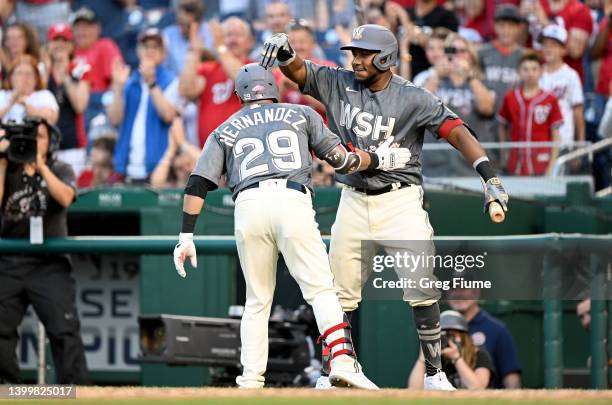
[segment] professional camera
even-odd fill
[[[443,349],[447,347],[449,347],[449,337],[444,330],[441,334],[441,348]]]
[[[5,138],[10,142],[7,153],[8,159],[15,163],[28,163],[36,161],[37,151],[37,135],[38,127],[42,122],[42,118],[26,117],[21,124],[12,120],[7,123],[0,124],[0,128],[4,129],[5,133],[0,139]]]
[[[441,331],[441,349],[443,349],[449,347],[449,342],[452,338],[452,336],[445,331]],[[461,344],[453,340],[453,342],[457,347],[460,352],[461,349]]]
[[[160,363],[172,365],[193,365],[208,366],[210,374],[210,386],[235,386],[235,377],[241,373],[240,357],[241,353],[240,326],[241,307],[230,307],[230,318],[216,318],[172,315],[164,314],[139,316],[141,357],[141,363]],[[316,358],[315,345],[311,335],[313,331],[318,335],[314,316],[310,307],[302,306],[294,311],[276,307],[269,321],[269,353],[266,374],[266,386],[282,387],[313,386],[320,375],[320,364]]]

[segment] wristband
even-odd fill
[[[157,85],[157,83],[155,80],[154,82],[148,85],[149,89],[149,90],[153,90]]]
[[[487,156],[483,156],[475,161],[473,164],[474,169],[477,171],[485,183],[492,178],[496,177],[495,172]]]
[[[374,170],[378,168],[380,164],[380,161],[378,155],[375,153],[367,152],[370,158],[370,163],[367,168],[366,170]]]
[[[451,360],[451,362],[454,366],[456,364],[459,359],[461,359],[462,356],[460,355],[455,358],[456,359]]]
[[[286,66],[290,64],[295,60],[296,55],[295,51],[292,56],[287,60],[286,61],[282,61],[277,58],[277,62],[279,66]]]
[[[189,214],[183,211],[182,229],[181,233],[193,233],[194,231],[198,216],[197,214]]]

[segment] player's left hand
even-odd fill
[[[494,177],[485,182],[485,189],[484,210],[485,214],[488,210],[489,206],[492,202],[498,202],[506,212],[508,210],[507,206],[509,199],[509,197],[500,180],[498,177]]]
[[[390,136],[376,149],[375,153],[379,159],[379,164],[378,169],[386,171],[404,167],[408,163],[411,158],[411,151],[407,148],[394,148],[390,147],[395,137]]]
[[[278,61],[279,66],[285,66],[291,63],[295,55],[295,53],[290,44],[287,34],[282,33],[278,33],[273,35],[265,41],[262,51],[262,58],[260,64],[265,68],[269,68],[273,67],[275,60]]]
[[[186,273],[184,267],[185,259],[189,257],[192,267],[197,268],[197,259],[195,246],[193,242],[193,233],[179,233],[179,241],[174,250],[174,262],[176,270],[181,277],[186,277]]]

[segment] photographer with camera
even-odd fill
[[[72,267],[67,255],[41,254],[7,254],[0,256],[0,383],[20,383],[21,379],[15,350],[18,340],[17,329],[22,320],[27,308],[31,304],[46,330],[50,341],[58,384],[87,384],[88,380],[86,363],[75,299],[75,284],[71,274]],[[69,165],[53,158],[53,153],[58,149],[61,135],[55,127],[43,118],[26,117],[21,124],[11,122],[2,125],[4,133],[0,138],[0,238],[30,238],[31,243],[42,243],[45,237],[67,237],[67,207],[75,200],[74,173]]]
[[[484,389],[489,387],[495,373],[495,369],[491,357],[484,348],[476,348],[468,331],[468,325],[466,320],[459,312],[448,310],[441,313],[440,318],[440,326],[442,333],[441,344],[442,370],[446,373],[448,380],[458,389]],[[419,357],[414,365],[409,377],[408,384],[409,388],[418,389],[423,389],[423,376],[425,372],[424,355],[420,350]]]

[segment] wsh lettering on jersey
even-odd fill
[[[340,126],[353,131],[359,137],[366,137],[371,136],[372,140],[384,139],[392,134],[396,118],[392,117],[386,117],[369,113],[341,100],[341,115]]]

